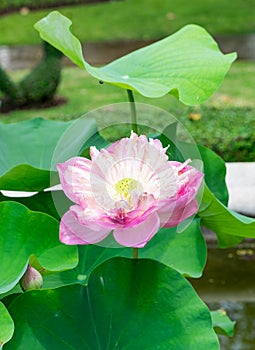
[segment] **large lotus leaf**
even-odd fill
[[[205,185],[202,202],[198,214],[201,219],[201,224],[206,227],[212,230],[216,233],[218,239],[218,243],[220,247],[225,248],[236,245],[241,242],[243,238],[247,237],[251,238],[255,238],[255,219],[241,215],[235,212],[230,210],[221,203]]]
[[[157,137],[162,143],[164,147],[170,146],[167,150],[167,152],[169,159],[178,161],[183,162],[190,158],[192,160],[197,158],[202,160],[203,164],[203,170],[206,184],[214,194],[223,204],[227,205],[228,201],[228,192],[225,180],[226,172],[226,168],[225,163],[221,157],[211,150],[203,146],[195,144],[196,143],[178,141],[176,136],[177,132],[177,123],[173,123],[166,127],[160,136]]]
[[[33,254],[38,258],[41,265],[47,270],[58,271],[74,268],[78,262],[77,250],[76,246],[67,246],[59,242],[59,225],[58,221],[46,214],[31,211],[21,204],[14,202],[0,202],[0,253],[1,259],[0,282],[0,294],[12,289],[21,277],[25,270],[30,256]]]
[[[23,291],[21,286],[19,283],[15,285],[15,287],[5,293],[1,293],[0,296],[0,301],[4,301],[4,305],[8,308],[8,307],[16,297],[20,295]]]
[[[48,192],[40,192],[31,196],[23,197],[8,197],[0,193],[0,202],[7,201],[11,201],[18,202],[24,205],[28,208],[33,211],[42,212],[50,215],[59,220],[60,218],[53,201],[51,191],[46,191]],[[55,192],[55,196],[62,196],[60,197],[64,199],[62,200],[68,202],[68,197],[64,196],[62,191],[53,191]]]
[[[189,349],[204,350],[219,350],[218,338],[213,330],[209,309],[199,298],[191,286],[182,275],[172,269],[152,260],[116,258],[108,261],[98,267],[89,278],[88,286],[74,285],[51,290],[41,290],[24,293],[13,302],[9,310],[15,322],[15,331],[14,336],[4,349],[63,350],[67,349],[84,350],[88,349],[99,350],[103,349],[128,350],[153,350],[157,349],[166,350],[172,349],[177,350]]]
[[[68,210],[73,203],[64,193],[62,190],[54,190],[50,191],[45,191],[34,194],[30,196],[16,197],[10,197],[3,195],[0,191],[0,202],[7,201],[14,201],[20,203],[24,205],[31,210],[34,211],[45,213],[59,220],[62,215]],[[55,208],[57,204],[57,209]]]
[[[6,342],[10,340],[13,334],[14,330],[14,324],[7,310],[4,305],[0,302],[0,349],[2,349],[2,347]]]
[[[51,121],[39,118],[12,124],[6,124],[0,123],[0,190],[33,191],[40,191],[58,182],[58,177],[56,173],[55,180],[50,172],[51,168],[52,157],[60,138],[63,134],[74,122]],[[92,135],[97,131],[95,121],[87,120],[85,129],[80,133],[84,136],[85,134]],[[73,148],[71,143],[68,148]]]
[[[179,142],[176,146],[183,151],[181,152],[186,155],[185,159],[180,159],[181,162],[188,158],[192,158],[195,153],[196,149],[203,163],[204,180],[207,186],[220,201],[226,206],[228,202],[228,191],[225,180],[226,174],[226,168],[224,160],[213,151],[203,146],[189,143]],[[171,147],[170,150],[171,153]]]
[[[85,69],[93,76],[102,81],[114,84],[122,88],[135,90],[147,97],[154,98],[171,93],[178,97],[184,103],[190,105],[194,105],[202,103],[210,97],[220,85],[231,64],[237,58],[235,53],[226,55],[222,54],[213,38],[202,28],[196,25],[188,25],[176,33],[166,38],[144,48],[135,51],[114,61],[103,67],[94,67],[87,63],[83,57],[81,45],[79,41],[70,31],[71,21],[57,11],[53,11],[46,17],[37,22],[35,26],[43,40],[47,41],[61,51],[76,64]]]
[[[190,143],[181,142],[177,142],[174,146],[175,146],[174,155],[174,159],[182,162],[189,158],[193,161],[193,157],[197,157],[196,152],[198,152],[199,156],[203,163],[203,167],[204,177],[205,182],[208,187],[219,200],[226,206],[228,202],[228,191],[225,180],[226,174],[226,168],[224,160],[213,151],[203,146]],[[171,154],[173,147],[170,147],[168,152]],[[184,153],[185,158],[181,157]]]
[[[178,272],[187,276],[198,278],[201,277],[206,261],[206,244],[203,236],[200,230],[200,220],[195,219],[180,233],[178,227],[166,228],[161,229],[148,244],[144,248],[139,250],[139,256],[142,258],[148,258],[157,260],[162,263],[177,270]]]
[[[213,151],[203,146],[199,145],[198,144],[198,148],[200,152],[204,167],[205,181],[208,187],[213,193],[224,205],[228,205],[228,191],[225,180],[226,174],[226,168],[224,160]]]
[[[181,233],[177,233],[176,228],[167,228],[161,229],[145,247],[139,250],[139,258],[149,258],[160,262],[175,269],[182,274],[192,277],[200,277],[206,262],[206,244],[200,229],[200,220],[196,219]],[[94,245],[79,246],[79,265],[74,269],[44,276],[44,288],[51,288],[78,283],[86,285],[89,276],[95,268],[104,262],[114,257],[120,256],[123,257],[132,257],[132,248],[106,248]]]

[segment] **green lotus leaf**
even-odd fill
[[[10,124],[6,124],[0,123],[0,190],[28,191],[40,191],[53,185],[59,183],[58,174],[51,171],[53,154],[61,137],[67,129],[75,124],[75,121],[66,122],[46,120],[41,118],[36,118],[31,120]],[[79,132],[80,137],[84,137],[84,141],[86,144],[86,139],[97,132],[95,121],[91,120],[84,120],[84,128]],[[75,139],[70,144],[68,149],[64,150],[67,159],[71,153],[75,144]]]
[[[51,191],[46,191],[48,192],[40,192],[31,196],[21,197],[8,197],[0,193],[0,202],[12,201],[21,203],[31,210],[34,211],[45,213],[51,216],[52,216],[58,220],[60,219],[59,214],[56,209],[53,200]],[[64,195],[62,191],[55,191],[55,199],[58,195],[62,200],[67,202],[68,198]]]
[[[226,206],[228,202],[228,191],[225,180],[226,174],[226,168],[224,160],[213,151],[201,145],[198,145],[194,143],[178,141],[176,136],[177,132],[177,123],[171,123],[163,130],[162,134],[156,137],[161,141],[164,147],[170,146],[167,150],[167,152],[169,159],[178,161],[183,162],[190,158],[191,160],[196,159],[201,159],[203,163],[204,178],[207,185],[217,198]]]
[[[200,152],[204,167],[205,181],[208,187],[213,193],[224,205],[228,205],[228,191],[225,180],[226,174],[226,168],[224,160],[213,151],[203,146],[198,145],[199,152]]]
[[[225,310],[219,309],[220,310],[211,311],[211,315],[213,324],[213,326],[217,334],[224,335],[230,337],[231,337],[235,334],[234,333],[235,322],[230,320],[230,319],[227,315]]]
[[[198,350],[219,350],[219,345],[217,337],[213,329],[210,313],[207,307],[199,298],[192,287],[183,276],[174,270],[153,260],[141,259],[114,258],[101,265],[91,274],[87,286],[77,285],[68,286],[52,290],[41,290],[28,292],[15,299],[9,309],[11,315],[15,323],[15,333],[10,342],[6,344],[5,350],[23,349],[44,350],[65,350],[69,349],[82,350],[99,350],[103,349],[128,350],[155,350],[155,348],[166,350],[172,349],[177,350],[189,349],[192,343],[192,348]]]
[[[149,258],[160,262],[175,269],[182,274],[188,276],[196,278],[201,277],[206,261],[206,244],[200,229],[200,220],[196,219],[182,232],[177,233],[177,228],[162,228],[145,247],[139,250],[139,258]],[[104,262],[114,257],[132,257],[132,249],[128,248],[106,248],[101,246],[91,245],[79,246],[79,265],[74,269],[44,276],[44,288],[51,288],[78,283],[86,285],[90,275],[95,268]]]
[[[2,349],[3,345],[10,340],[14,332],[14,325],[13,321],[10,316],[9,313],[3,304],[3,303],[0,302],[0,326],[1,324],[0,331],[0,349]]]
[[[239,214],[229,209],[217,199],[207,186],[205,186],[204,189],[202,201],[198,214],[201,219],[201,225],[202,225],[210,229],[216,233],[218,239],[218,243],[220,247],[225,248],[235,245],[239,243],[245,238],[255,238],[255,219]]]
[[[217,89],[221,83],[231,64],[237,58],[235,53],[224,55],[219,49],[217,44],[211,36],[202,28],[196,25],[187,25],[176,33],[146,47],[142,48],[122,57],[103,67],[95,67],[89,64],[83,57],[81,45],[78,39],[71,33],[70,29],[72,22],[57,11],[53,11],[47,16],[35,24],[35,29],[38,30],[42,39],[48,42],[62,52],[77,65],[85,69],[93,76],[101,81],[113,84],[125,89],[135,90],[146,97],[155,98],[163,96],[170,93],[176,96],[184,103],[188,105],[194,105],[202,103],[210,97]]]
[[[47,214],[36,212],[32,212],[23,205],[15,202],[0,202],[0,225],[1,229],[0,242],[1,270],[0,271],[0,293],[4,293],[12,289],[22,276],[27,266],[30,256],[35,254],[43,268],[54,271],[59,271],[73,268],[78,264],[77,246],[67,246],[59,242],[59,222],[55,219]]]

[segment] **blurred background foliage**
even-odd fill
[[[40,8],[45,3],[58,10],[73,21],[73,30],[82,42],[124,39],[157,39],[169,35],[183,26],[191,23],[198,24],[204,27],[213,35],[220,34],[232,34],[249,33],[255,31],[254,12],[254,0],[233,0],[230,5],[229,0],[204,0],[202,4],[200,0],[187,1],[187,0],[172,1],[166,0],[128,0],[108,1],[92,4],[87,1],[77,1],[72,1],[73,6],[59,6],[60,1],[63,4],[71,2],[69,1],[51,0],[38,2],[34,0],[28,0],[24,1],[13,1],[20,4],[17,11],[9,14],[2,17],[0,23],[0,44],[28,44],[41,42],[38,35],[33,29],[33,24],[49,12],[49,8],[37,10],[27,12],[25,8],[29,9],[29,2]],[[0,9],[6,8],[10,8],[11,1],[1,1]]]

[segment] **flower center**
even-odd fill
[[[131,178],[123,178],[123,179],[118,181],[115,186],[116,192],[125,198],[129,198],[133,190],[141,190],[141,184],[137,181]]]

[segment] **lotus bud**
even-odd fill
[[[41,288],[43,284],[43,280],[42,276],[39,271],[38,271],[34,268],[32,266],[28,265],[27,269],[20,281],[21,286],[24,291],[34,289],[39,289]]]

